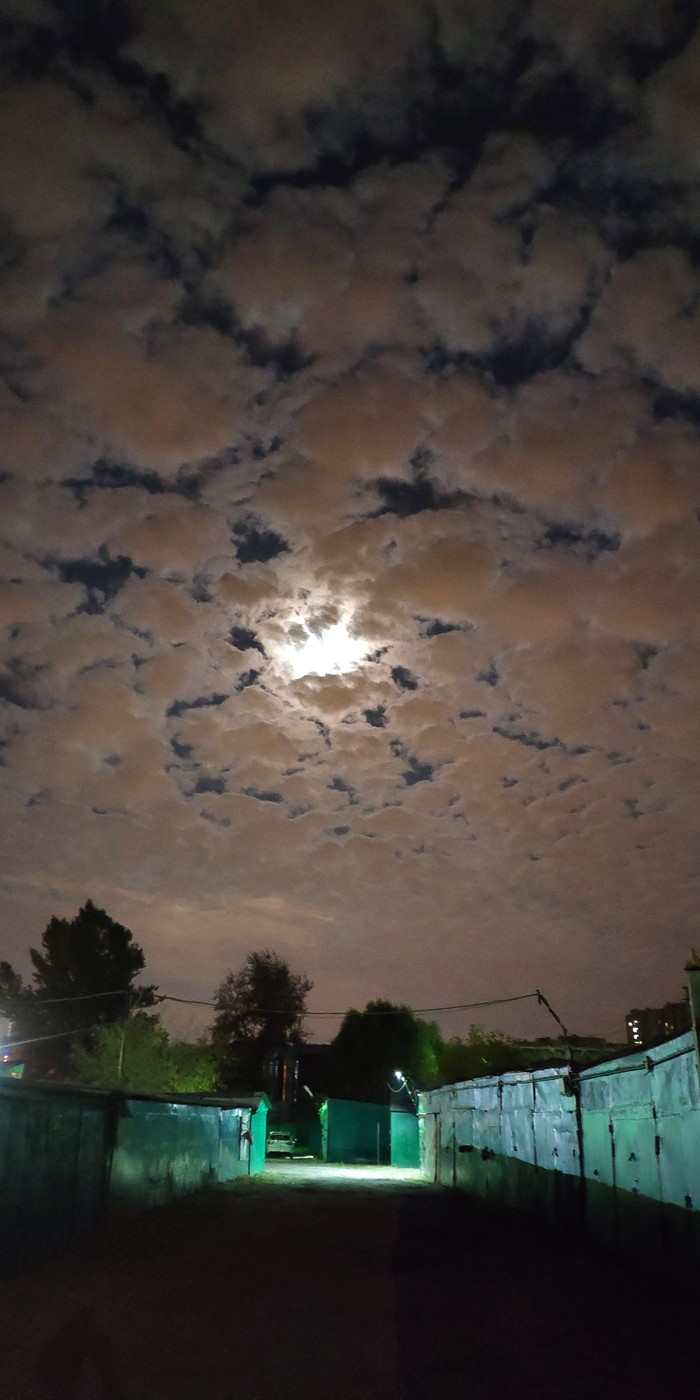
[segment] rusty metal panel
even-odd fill
[[[649,1071],[645,1063],[628,1067],[625,1071],[610,1076],[609,1086],[610,1104],[613,1115],[624,1116],[626,1110],[634,1110],[648,1106],[651,1101],[651,1088],[649,1078]]]
[[[451,1086],[453,1103],[456,1108],[465,1109],[473,1109],[477,1101],[478,1092],[476,1081],[470,1081],[462,1084]]]
[[[693,1045],[689,1049],[663,1059],[650,1060],[652,1084],[651,1092],[659,1115],[691,1112],[700,1110],[700,1090],[694,1050]]]
[[[454,1109],[452,1115],[454,1127],[454,1137],[457,1148],[474,1145],[474,1127],[475,1119],[473,1110],[467,1109]]]
[[[584,1144],[584,1168],[585,1176],[603,1185],[613,1187],[615,1183],[615,1166],[613,1140],[611,1129],[611,1120],[607,1109],[585,1110],[582,1115]]]
[[[436,1139],[436,1131],[438,1119],[435,1112],[426,1112],[421,1102],[419,1109],[419,1129],[420,1161],[421,1171],[427,1180],[433,1181],[437,1180]]]
[[[197,1104],[173,1103],[127,1098],[125,1112],[120,1119],[110,1181],[110,1202],[116,1209],[133,1210],[147,1209],[198,1188],[216,1178],[219,1161],[219,1108]]]
[[[500,1097],[500,1081],[496,1078],[485,1078],[473,1081],[474,1105],[472,1113],[471,1139],[473,1146],[484,1154],[495,1155],[502,1152]]]
[[[613,1122],[615,1153],[615,1175],[617,1188],[635,1195],[639,1194],[654,1200],[661,1199],[661,1190],[657,1149],[656,1121],[650,1105],[635,1105],[633,1110],[615,1116]]]
[[[447,1086],[428,1095],[434,1127],[431,1131],[441,1181],[522,1207],[543,1209],[553,1217],[577,1221],[584,1206],[589,1227],[629,1254],[641,1250],[684,1267],[700,1249],[700,1229],[696,1228],[700,1204],[700,1081],[692,1032],[651,1050],[623,1056],[574,1076],[565,1069],[512,1074]],[[579,1190],[581,1138],[586,1193]]]
[[[661,1199],[667,1204],[679,1207],[686,1211],[698,1211],[700,1207],[700,1096],[693,1038],[691,1034],[672,1043],[676,1053],[668,1046],[658,1047],[650,1057],[650,1083],[656,1115],[656,1141]],[[667,1052],[662,1058],[661,1051]]]
[[[697,1212],[700,1208],[700,1112],[692,1112],[686,1116],[679,1114],[665,1116],[658,1124],[659,1150],[658,1159],[661,1197],[664,1203]]]
[[[0,1086],[0,1163],[2,1187],[0,1194],[0,1271],[5,1274],[71,1247],[91,1232],[102,1217],[106,1197],[108,1160],[112,1138],[113,1102],[109,1095],[32,1084],[22,1080],[3,1080]]]
[[[609,1114],[610,1102],[610,1094],[609,1090],[610,1078],[599,1072],[589,1077],[584,1074],[579,1077],[581,1110],[585,1113],[601,1113]]]
[[[241,1175],[248,1174],[250,1153],[244,1150],[247,1145],[242,1138],[242,1133],[251,1131],[252,1110],[246,1109],[219,1109],[219,1153],[217,1177],[222,1182],[229,1181]]]
[[[566,1094],[567,1074],[563,1070],[552,1074],[535,1073],[533,1077],[535,1099],[534,1112],[534,1125],[536,1160],[538,1167],[568,1175],[578,1175],[580,1170],[575,1099],[572,1094]]]
[[[440,1184],[453,1186],[455,1181],[456,1138],[455,1129],[455,1114],[453,1109],[448,1108],[439,1115],[436,1145],[437,1165],[437,1179]]]
[[[534,1124],[534,1088],[532,1076],[517,1075],[517,1078],[508,1076],[503,1079],[502,1090],[502,1148],[506,1155],[534,1166],[537,1160]]]
[[[479,1106],[474,1109],[472,1117],[472,1143],[475,1148],[495,1154],[502,1151],[501,1127],[501,1120],[498,1108],[486,1108]]]

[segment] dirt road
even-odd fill
[[[637,1267],[543,1240],[535,1229],[460,1196],[420,1183],[414,1174],[360,1169],[335,1170],[280,1164],[264,1177],[213,1190],[110,1228],[81,1255],[55,1262],[0,1289],[0,1392],[4,1400],[375,1400],[597,1400],[696,1395],[688,1370],[693,1344],[692,1318],[679,1289],[643,1278]]]

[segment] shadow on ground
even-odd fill
[[[455,1192],[413,1197],[402,1205],[394,1262],[396,1323],[401,1393],[405,1400],[584,1400],[595,1398],[651,1400],[667,1394],[685,1398],[698,1395],[694,1359],[697,1292],[694,1303],[683,1280],[663,1279],[635,1264],[605,1255],[578,1241],[548,1233],[544,1227]]]
[[[691,1309],[681,1287],[642,1276],[638,1268],[544,1236],[509,1215],[418,1181],[416,1175],[351,1169],[332,1173],[299,1164],[280,1164],[266,1177],[211,1190],[127,1222],[114,1223],[81,1255],[55,1262],[0,1288],[2,1400],[354,1400],[566,1400],[697,1395],[688,1369],[694,1342]]]

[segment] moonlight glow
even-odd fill
[[[310,675],[324,675],[345,673],[354,669],[360,662],[367,649],[367,642],[351,634],[344,622],[339,622],[317,634],[308,634],[305,640],[298,645],[291,645],[285,655],[285,661],[290,667],[295,680]]]

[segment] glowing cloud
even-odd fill
[[[284,654],[285,663],[291,668],[294,679],[310,675],[325,675],[345,673],[354,669],[361,661],[367,650],[367,642],[349,632],[346,623],[341,621],[317,633],[308,633],[300,643],[289,645]]]

